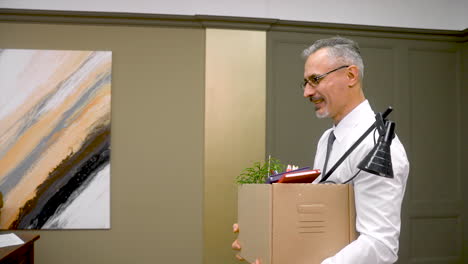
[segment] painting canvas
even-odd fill
[[[0,189],[1,195],[0,208],[0,229],[110,229],[110,143],[111,105],[111,73],[112,53],[108,51],[23,50],[19,49],[0,49]]]

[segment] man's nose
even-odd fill
[[[306,98],[313,96],[315,93],[315,88],[313,88],[308,82],[304,88],[303,96]]]

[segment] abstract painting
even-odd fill
[[[111,75],[112,53],[108,51],[84,51],[0,49],[0,191],[3,197],[3,206],[0,210],[0,229],[110,229],[110,151],[111,99]]]

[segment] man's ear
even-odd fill
[[[359,80],[359,70],[357,66],[356,65],[352,65],[348,67],[347,72],[348,85],[349,87],[353,87]]]

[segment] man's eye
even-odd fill
[[[318,78],[317,80],[316,76],[311,76],[310,78],[309,76],[309,81],[314,84],[318,84]]]

